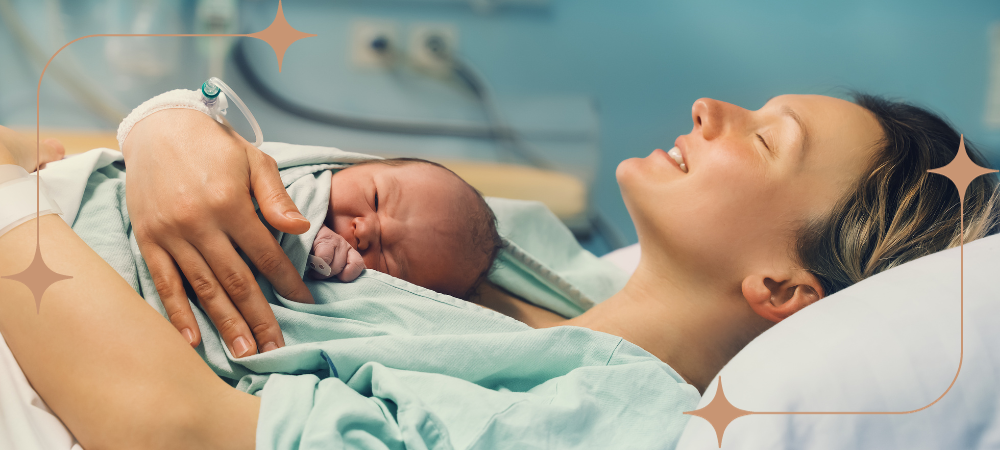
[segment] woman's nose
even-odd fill
[[[734,105],[707,98],[701,98],[694,102],[692,109],[692,117],[695,132],[700,132],[705,140],[711,140],[721,135],[724,131],[728,120],[732,119],[738,108]]]
[[[357,242],[357,249],[359,252],[367,250],[370,247],[376,244],[379,240],[378,227],[374,220],[368,217],[357,217],[353,219],[354,235]]]

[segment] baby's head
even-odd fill
[[[337,172],[332,177],[331,201],[325,224],[342,237],[361,254],[366,267],[400,278],[420,286],[466,300],[486,276],[501,246],[495,216],[479,192],[450,170],[436,163],[418,159],[400,158],[363,162]]]

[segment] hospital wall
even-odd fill
[[[484,76],[510,123],[527,122],[526,128],[568,130],[581,136],[580,160],[592,161],[594,204],[631,243],[637,239],[615,181],[615,166],[624,158],[646,156],[653,148],[669,148],[676,137],[691,130],[690,106],[699,97],[711,97],[756,110],[771,96],[786,93],[843,95],[848,88],[907,99],[944,114],[971,140],[982,144],[995,166],[1000,164],[1000,130],[987,124],[989,79],[1000,78],[1000,70],[992,72],[990,33],[992,24],[1000,22],[1000,2],[985,0],[949,2],[919,0],[810,2],[793,1],[550,0],[535,6],[499,7],[487,13],[462,2],[406,0],[336,1],[286,0],[283,9],[293,27],[319,35],[291,45],[279,74],[273,52],[261,42],[246,42],[246,55],[260,75],[290,98],[320,108],[374,118],[487,121],[480,104],[457,83],[421,73],[402,64],[390,70],[353,67],[350,54],[352,24],[360,20],[390,21],[398,28],[403,46],[414,25],[445,23],[457,29],[460,54]],[[127,111],[148,97],[168,89],[196,87],[210,75],[203,44],[191,38],[111,46],[100,38],[77,42],[61,57],[85,70],[68,70],[64,76],[81,79],[101,100]],[[461,138],[393,136],[339,129],[296,119],[249,92],[247,100],[270,140],[416,153],[467,148],[487,149],[494,144]],[[57,1],[0,0],[13,7],[33,38],[48,55],[70,39],[92,33],[129,31],[135,24],[127,15],[136,5],[118,1]],[[34,127],[36,86],[41,65],[29,57],[7,21],[0,30],[0,125]],[[42,90],[42,126],[113,130],[117,125],[95,113],[62,83],[47,75]],[[162,0],[150,32],[194,32],[195,2]],[[239,3],[240,33],[265,28],[274,17],[277,1],[246,0]],[[225,61],[223,77],[241,93],[250,91],[231,58]],[[121,56],[137,50],[157,55],[149,60]],[[551,113],[531,115],[540,98]],[[565,149],[554,158],[569,164],[573,158]],[[596,240],[587,245],[599,254],[607,248]]]

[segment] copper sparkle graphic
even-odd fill
[[[23,271],[19,273],[11,275],[0,276],[0,278],[11,279],[22,283],[27,286],[34,296],[36,307],[36,313],[40,312],[40,305],[43,294],[52,284],[72,277],[57,273],[50,269],[45,263],[40,250],[40,244],[36,242],[36,249],[31,264]]]
[[[949,178],[955,185],[958,190],[960,198],[960,202],[964,205],[964,197],[968,187],[974,179],[982,175],[999,171],[985,168],[978,165],[969,158],[964,143],[964,134],[960,139],[960,145],[957,153],[955,157],[948,165],[935,169],[928,170],[928,172],[939,174]]]
[[[740,409],[731,404],[725,396],[723,391],[721,375],[717,385],[717,391],[711,402],[701,409],[682,413],[689,415],[700,417],[708,421],[715,431],[717,435],[719,447],[721,448],[722,441],[725,430],[731,422],[740,417],[752,414],[752,412]]]
[[[289,46],[293,43],[304,38],[318,36],[314,34],[305,33],[295,29],[288,23],[283,13],[281,1],[279,3],[275,19],[268,28],[258,32],[247,35],[247,36],[259,39],[265,41],[272,47],[276,54],[280,73],[282,68],[283,58]]]

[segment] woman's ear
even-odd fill
[[[794,275],[780,274],[756,274],[748,276],[743,280],[742,289],[744,297],[753,311],[762,317],[775,323],[779,322],[805,307],[824,297],[822,286],[814,275],[803,270],[799,270]]]

